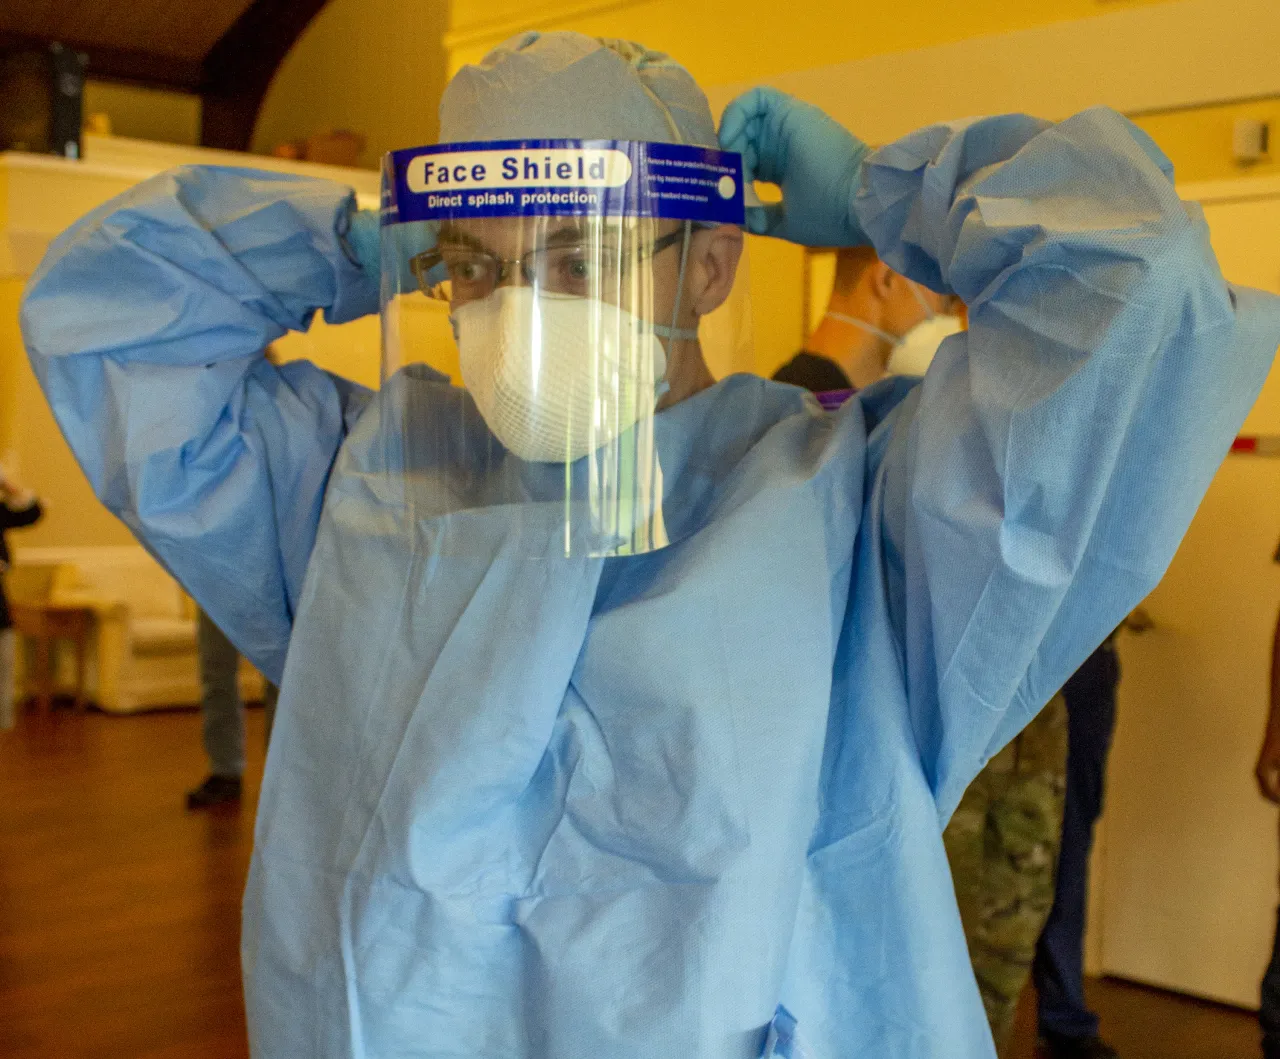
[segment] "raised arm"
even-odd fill
[[[1177,199],[1167,162],[1147,135],[1113,112],[1097,108],[1056,125],[1017,115],[925,129],[866,157],[845,146],[840,181],[827,177],[830,194],[845,196],[826,221],[846,239],[869,241],[892,267],[940,292],[959,294],[969,308],[969,331],[945,341],[923,383],[886,419],[867,486],[880,543],[889,608],[901,644],[912,729],[944,818],[978,769],[1041,708],[1077,666],[1158,581],[1264,379],[1280,338],[1280,299],[1229,287],[1221,277],[1199,209]],[[782,235],[793,221],[821,229],[804,211],[787,218],[787,173],[814,163],[805,141],[815,112],[791,101],[767,106],[777,138],[790,141],[783,177]],[[825,143],[853,138],[836,126]]]
[[[365,402],[364,391],[305,362],[273,367],[262,354],[270,342],[290,330],[305,330],[318,308],[335,324],[377,310],[376,284],[354,262],[343,240],[355,205],[352,191],[328,182],[246,170],[194,166],[159,175],[95,210],[56,240],[24,294],[21,326],[31,360],[63,432],[100,499],[123,520],[270,679],[278,681],[331,465],[347,429]]]

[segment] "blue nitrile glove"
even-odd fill
[[[851,209],[868,147],[822,111],[773,88],[757,86],[726,106],[718,135],[723,149],[743,154],[745,181],[757,179],[781,185],[783,202],[747,209],[747,230],[810,246],[856,246],[869,242]]]
[[[380,236],[380,210],[360,209],[351,213],[350,222],[344,237],[350,254],[365,273],[376,283],[381,271]]]

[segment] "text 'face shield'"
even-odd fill
[[[399,433],[381,470],[404,479],[404,496],[427,516],[500,517],[528,555],[621,555],[645,551],[668,543],[663,514],[663,475],[654,425],[674,358],[697,349],[697,318],[691,316],[686,279],[695,230],[743,221],[740,156],[674,144],[559,140],[447,145],[394,152],[384,162],[382,235],[383,429]],[[456,344],[461,391],[414,364],[439,364],[440,322],[446,318]]]

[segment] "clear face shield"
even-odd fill
[[[661,421],[674,374],[702,355],[688,289],[699,230],[743,221],[740,157],[704,148],[623,141],[524,141],[437,146],[390,153],[384,162],[382,240],[383,393],[384,476],[395,479],[415,521],[429,520],[437,549],[464,553],[484,546],[496,529],[524,555],[634,555],[669,544]]]

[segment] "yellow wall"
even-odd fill
[[[450,31],[445,40],[450,71],[482,57],[489,48],[524,28],[569,29],[594,35],[628,37],[673,54],[704,86],[767,78],[778,74],[1103,14],[1140,4],[1160,4],[1162,0],[1031,0],[1012,4],[1005,0],[920,0],[904,5],[859,5],[855,11],[846,2],[793,5],[782,18],[773,0],[702,0],[650,0],[594,3],[454,0]],[[1237,117],[1271,118],[1280,137],[1280,99],[1143,116],[1137,119],[1171,156],[1181,181],[1260,174],[1278,165],[1273,162],[1245,169],[1231,159],[1231,123]],[[756,370],[768,374],[795,352],[805,325],[800,284],[801,250],[754,237],[749,242]]]
[[[1133,116],[1133,120],[1153,137],[1174,163],[1177,179],[1182,182],[1228,179],[1241,176],[1280,175],[1280,98]],[[1271,142],[1268,158],[1255,164],[1241,165],[1232,158],[1233,124],[1237,119],[1267,120],[1271,125]]]
[[[13,377],[12,361],[20,354],[21,344],[15,341],[18,316],[18,302],[21,291],[21,281],[16,277],[0,274],[0,380],[7,380]],[[11,449],[16,397],[16,387],[0,385],[0,462]],[[5,232],[9,225],[8,207],[9,199],[8,173],[0,169],[0,232]]]
[[[360,164],[373,168],[387,150],[434,142],[437,128],[436,107],[445,82],[445,59],[442,42],[447,20],[448,0],[331,0],[302,35],[278,70],[260,111],[251,149],[268,154],[276,144],[330,129],[348,129],[363,134],[368,139]]]
[[[198,96],[178,92],[158,90],[129,85],[89,80],[86,84],[83,105],[84,118],[97,113],[105,113],[111,118],[111,132],[118,136],[196,146],[200,139],[201,102]]]
[[[454,0],[450,37],[450,69],[479,58],[492,45],[523,28],[570,29],[593,35],[626,37],[672,53],[704,84],[717,84],[812,67],[1091,16],[1160,0],[1027,0],[918,0],[895,4],[850,3],[846,0],[792,4],[782,9],[774,0],[650,0],[646,2],[530,3],[525,0]]]
[[[19,301],[22,288],[21,280],[13,278],[0,278],[0,378],[8,382],[16,377],[16,364],[23,352],[16,333]],[[17,386],[10,384],[0,387],[0,464],[11,462],[14,444],[17,404]],[[0,173],[0,182],[5,178]]]
[[[1162,0],[1030,0],[1016,5],[999,0],[920,0],[907,6],[864,5],[852,12],[846,3],[797,5],[782,18],[774,4],[758,0],[703,0],[530,4],[524,0],[455,0],[450,11],[448,0],[332,0],[284,61],[264,103],[253,143],[257,150],[328,127],[351,127],[370,138],[363,162],[373,166],[382,151],[435,138],[437,104],[448,69],[479,57],[494,44],[526,25],[632,37],[670,51],[706,85],[761,78],[792,70],[1102,14],[1137,3],[1160,4]],[[75,479],[74,502],[61,503],[38,533],[53,543],[109,543],[127,539],[124,529],[91,498],[64,445],[50,442],[54,427],[28,369],[15,324],[20,280],[0,280],[0,458],[10,456],[29,480]],[[805,324],[800,281],[803,250],[774,240],[749,238],[749,280],[756,370],[768,374],[798,348]],[[1136,119],[1172,155],[1181,180],[1221,179],[1244,172],[1230,158],[1231,122],[1239,116],[1271,118],[1280,134],[1280,99],[1141,116]],[[190,97],[94,83],[90,87],[85,110],[108,110],[118,133],[188,143],[197,135],[199,112]],[[321,323],[311,336],[293,336],[281,344],[284,358],[303,356],[367,384],[377,383],[378,329],[372,318],[334,334]],[[438,335],[446,356],[437,366],[456,376],[456,362],[443,317],[423,321]],[[1273,171],[1277,163],[1267,162],[1249,173]]]
[[[32,371],[21,338],[18,313],[25,276],[0,268],[0,459],[14,476],[46,498],[46,518],[14,539],[17,545],[126,544],[133,540],[127,529],[98,502],[62,437]],[[61,169],[51,169],[41,180],[49,199],[31,203],[24,196],[14,208],[8,170],[0,170],[0,238],[7,238],[10,228],[39,230],[45,222],[42,211],[64,215],[70,203],[85,209],[128,186],[127,179],[104,180],[99,188],[87,189]],[[12,207],[21,215],[9,216]]]
[[[134,543],[129,530],[99,503],[61,436],[27,359],[18,326],[18,308],[23,282],[19,277],[0,278],[0,373],[7,398],[0,408],[0,459],[14,476],[44,497],[46,510],[44,520],[14,538],[13,545],[24,546],[79,544],[110,545]]]
[[[412,3],[401,0],[332,0],[305,32],[281,66],[263,104],[253,139],[253,151],[266,154],[277,143],[329,128],[352,128],[369,138],[361,163],[372,168],[385,150],[434,140],[437,125],[435,108],[446,79],[444,71],[480,57],[491,46],[527,25],[631,37],[671,51],[706,85],[734,81],[1084,17],[1162,0],[1033,0],[1015,5],[998,0],[918,0],[906,11],[881,5],[858,11],[857,32],[831,32],[833,17],[848,18],[844,5],[810,3],[777,20],[776,9],[760,0],[744,0],[739,4],[674,2],[531,4],[517,0],[489,3],[455,0],[451,20],[447,0]],[[1135,116],[1135,121],[1153,135],[1175,162],[1180,180],[1193,181],[1280,172],[1280,147],[1264,163],[1242,168],[1231,159],[1232,121],[1243,116],[1272,121],[1274,137],[1280,137],[1280,98]],[[108,113],[116,135],[193,145],[199,141],[200,100],[192,95],[91,80],[86,85],[85,114]]]

